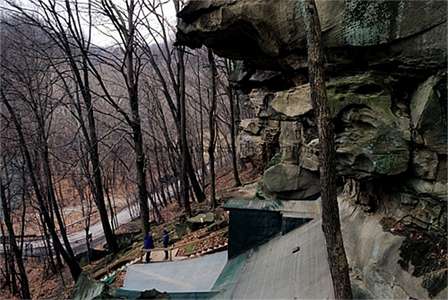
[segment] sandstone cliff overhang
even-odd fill
[[[343,64],[351,63],[355,59],[376,64],[390,63],[394,61],[402,67],[436,68],[446,63],[446,2],[434,0],[422,1],[359,1],[355,0],[343,1],[334,1],[316,0],[322,27],[324,44],[327,49],[328,63]],[[177,43],[196,49],[204,45],[213,49],[218,55],[234,59],[243,59],[262,69],[294,69],[305,67],[305,56],[306,50],[304,25],[299,0],[204,0],[188,2],[178,15],[181,21],[178,25]],[[360,46],[364,48],[362,55],[357,54]]]

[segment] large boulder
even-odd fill
[[[359,59],[359,55],[354,55],[350,47],[366,47],[365,57],[361,58],[377,62],[388,61],[396,61],[403,65],[418,65],[424,68],[435,67],[445,63],[446,43],[446,3],[437,0],[419,1],[359,1],[355,0],[337,1],[317,0],[317,7],[322,27],[324,44],[327,48],[336,50],[329,53],[328,58],[330,62],[337,63]],[[300,68],[306,65],[305,51],[306,43],[301,1],[291,0],[208,0],[204,1],[190,1],[178,15],[182,21],[178,25],[177,42],[195,48],[205,45],[213,49],[218,55],[235,59],[243,59],[263,69],[290,68]],[[372,48],[371,46],[385,46],[382,52]],[[348,51],[337,51],[338,48],[346,48]]]
[[[317,195],[320,191],[319,178],[317,174],[306,170],[295,164],[287,163],[279,163],[269,168],[264,172],[263,179],[263,185],[268,191],[268,192],[276,194],[278,198],[293,199],[307,199]]]
[[[254,88],[249,93],[243,104],[247,111],[253,112],[257,117],[265,119],[290,121],[301,120],[311,112],[313,108],[310,96],[310,89],[309,84],[304,84],[288,89],[275,92],[264,88]]]
[[[417,135],[416,142],[423,144],[431,150],[442,154],[446,154],[448,149],[447,118],[447,87],[446,82],[447,80],[446,73],[442,74],[436,75],[430,77],[418,87],[412,97],[410,106],[411,110],[411,117],[412,125]]]
[[[403,173],[408,169],[409,157],[409,143],[411,139],[409,115],[404,111],[393,112],[391,94],[388,81],[383,74],[368,73],[341,77],[329,80],[327,84],[329,103],[336,127],[337,169],[340,175],[361,179],[366,179]],[[312,112],[309,85],[307,84],[274,94],[265,111],[276,111],[276,114],[270,112],[269,118],[277,119],[280,115],[298,121],[283,121],[279,140],[282,160],[298,163],[307,170],[318,171],[318,143],[305,142],[310,139],[304,137],[304,127],[309,127],[308,120],[305,116]]]
[[[298,119],[313,110],[312,103],[310,97],[310,91],[309,84],[305,84],[285,91],[276,92],[272,100],[269,105],[272,110],[272,117],[277,116],[277,114],[280,118],[289,119]]]

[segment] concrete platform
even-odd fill
[[[166,262],[143,264],[136,264],[128,267],[124,283],[123,289],[129,290],[140,291],[149,290],[154,288],[163,292],[205,292],[210,291],[213,285],[223,269],[227,262],[227,251],[220,252],[193,259],[188,259],[180,261]]]
[[[284,235],[278,235],[265,244],[254,248],[230,260],[212,289],[221,292],[212,299],[317,299],[334,299],[332,284],[327,259],[326,247],[321,227],[321,219],[316,219]]]

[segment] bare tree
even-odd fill
[[[237,136],[236,127],[236,120],[235,116],[236,112],[236,106],[234,93],[231,84],[230,86],[229,78],[230,74],[234,71],[233,62],[227,59],[225,61],[225,74],[227,78],[227,84],[226,89],[229,101],[230,115],[230,127],[231,149],[232,161],[233,173],[235,182],[235,186],[241,186],[241,181],[239,176],[238,167],[236,145],[236,134]]]
[[[56,199],[49,156],[48,135],[48,129],[51,125],[51,116],[54,109],[52,101],[53,100],[52,89],[53,81],[48,70],[48,65],[33,52],[26,52],[36,46],[33,40],[23,38],[19,34],[9,38],[9,52],[2,52],[1,67],[2,67],[0,93],[1,100],[6,110],[2,117],[13,125],[12,127],[16,132],[15,140],[23,157],[39,208],[43,222],[51,237],[59,267],[61,255],[70,268],[73,278],[77,279],[81,270],[74,257],[74,253],[68,240],[64,222]],[[54,219],[55,214],[64,245],[60,241]],[[24,122],[24,113],[27,118]]]
[[[140,114],[139,109],[139,78],[143,66],[141,60],[141,54],[138,54],[136,47],[137,43],[136,39],[137,31],[136,24],[139,20],[139,14],[142,11],[136,5],[135,0],[127,0],[125,12],[119,9],[111,0],[102,0],[100,10],[111,22],[120,35],[123,57],[118,69],[123,77],[125,83],[128,99],[129,106],[131,111],[130,115],[124,112],[115,101],[109,95],[107,98],[110,103],[122,113],[132,130],[133,146],[135,154],[135,160],[140,211],[140,215],[142,226],[143,233],[150,231],[149,215],[148,196],[146,177],[146,165]],[[100,82],[103,82],[99,75],[100,74],[97,70],[95,74]],[[104,86],[103,91],[108,95],[107,90]]]
[[[19,144],[25,160],[29,174],[35,193],[36,198],[38,202],[43,219],[50,233],[55,249],[59,253],[60,253],[70,270],[73,278],[76,281],[82,271],[77,261],[72,257],[69,254],[64,248],[59,238],[54,224],[44,200],[42,191],[39,185],[37,177],[35,173],[35,167],[32,160],[30,152],[27,145],[23,130],[22,122],[9,102],[8,98],[3,89],[0,89],[2,101],[5,105],[16,130],[19,140]]]
[[[349,268],[345,252],[342,235],[337,198],[335,159],[334,129],[328,103],[325,82],[325,77],[324,56],[321,41],[321,29],[317,9],[314,0],[304,0],[301,4],[304,17],[308,48],[308,68],[312,102],[317,119],[320,150],[319,154],[320,158],[320,173],[322,208],[322,225],[327,247],[328,259],[334,290],[334,295],[336,299],[351,299],[352,295],[349,272]]]
[[[152,45],[147,42],[145,38],[141,38],[141,42],[158,81],[160,82],[160,86],[172,117],[177,132],[181,150],[178,157],[181,163],[180,174],[181,185],[187,187],[183,194],[183,205],[189,205],[188,195],[188,182],[190,184],[199,203],[205,199],[205,195],[197,179],[196,170],[193,164],[187,137],[188,128],[186,122],[188,111],[186,110],[187,100],[185,69],[185,48],[178,46],[172,51],[173,45],[170,40],[168,31],[169,25],[163,15],[163,5],[161,1],[145,1],[143,3],[144,8],[150,12],[159,26],[160,30],[155,29],[147,20],[143,20],[144,27],[148,32],[152,38]],[[172,1],[177,12],[180,8],[180,2],[177,0]],[[152,46],[155,46],[159,58],[158,60],[152,48]],[[175,53],[175,60],[171,55],[173,51]],[[185,180],[185,172],[189,178]],[[185,126],[181,126],[185,120]],[[189,207],[185,207],[187,212]],[[185,113],[183,107],[185,104]],[[184,119],[182,115],[186,115]]]
[[[42,9],[45,12],[41,14],[31,14],[19,5],[11,1],[8,1],[9,5],[21,13],[22,18],[45,33],[51,39],[64,55],[73,74],[72,78],[78,87],[81,95],[86,107],[85,112],[87,115],[87,125],[84,119],[84,113],[78,99],[72,98],[79,123],[86,142],[92,166],[94,180],[90,182],[96,205],[97,205],[106,239],[110,249],[115,252],[118,251],[118,245],[115,237],[111,229],[106,209],[98,146],[98,140],[94,115],[93,98],[90,86],[89,69],[88,62],[85,55],[89,50],[91,45],[91,36],[92,18],[90,1],[87,8],[87,12],[89,21],[89,29],[86,37],[83,31],[81,23],[80,12],[77,0],[72,3],[66,0],[65,7],[66,17],[62,16],[60,8],[55,1],[33,0],[31,4]],[[39,55],[51,58],[46,55],[45,51],[41,51]],[[61,71],[55,69],[56,72],[61,75],[61,79],[63,79]],[[64,84],[68,89],[68,84]]]
[[[215,162],[215,158],[216,134],[216,109],[217,101],[216,80],[217,72],[216,65],[213,53],[209,47],[208,52],[208,56],[210,71],[211,92],[210,101],[211,101],[209,111],[209,125],[210,137],[208,150],[211,179],[211,197],[210,199],[211,207],[214,208],[217,206],[216,195],[216,185]]]

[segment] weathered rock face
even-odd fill
[[[429,229],[445,235],[448,197],[447,171],[448,144],[447,127],[447,49],[446,2],[434,0],[420,1],[378,1],[344,0],[336,1],[316,0],[326,54],[327,68],[327,93],[335,127],[336,151],[336,165],[339,183],[353,186],[354,202],[369,211],[386,204],[395,206],[390,212],[394,218],[408,216],[412,225],[423,230]],[[319,144],[308,82],[305,33],[299,0],[206,0],[190,1],[179,15],[183,20],[179,27],[178,42],[191,47],[209,46],[219,55],[240,60],[237,70],[232,76],[235,88],[239,90],[242,114],[249,119],[242,121],[239,142],[240,158],[253,163],[263,175],[262,189],[269,196],[285,199],[313,199],[319,194]],[[375,297],[405,295],[411,286],[406,284],[396,295],[393,286],[386,293],[387,278],[372,278],[369,289]],[[375,267],[376,263],[362,262],[361,266]],[[388,261],[389,266],[396,267],[395,261]],[[412,277],[406,270],[405,276]]]
[[[361,179],[387,175],[396,175],[404,172],[408,169],[410,132],[409,119],[404,111],[392,112],[393,107],[391,91],[386,78],[382,76],[366,73],[361,75],[338,78],[328,81],[328,97],[336,123],[337,168],[340,174],[354,178]]]
[[[240,134],[237,143],[237,147],[240,160],[244,163],[250,163],[255,170],[263,170],[266,165],[278,149],[279,122],[275,121],[262,121],[257,118],[252,119],[246,119],[241,121],[240,126]]]
[[[386,53],[388,61],[396,61],[399,65],[420,64],[425,68],[429,66],[437,67],[444,62],[446,35],[441,35],[446,29],[446,7],[444,2],[435,0],[421,1],[359,1],[355,0],[345,1],[333,1],[317,0],[317,5],[323,33],[323,39],[327,47],[347,50],[332,52],[328,59],[337,64],[354,59],[353,52],[348,47],[362,47],[381,46],[382,48],[364,52],[362,58],[374,62],[382,62]],[[205,1],[190,1],[178,15],[182,20],[177,35],[178,42],[196,48],[205,45],[214,49],[217,54],[235,59],[243,59],[263,69],[304,68],[306,60],[302,58],[305,51],[305,34],[300,1],[292,0],[207,0]]]
[[[321,1],[317,0],[331,76],[327,83],[328,97],[336,125],[337,170],[341,176],[362,180],[370,180],[387,176],[414,176],[419,183],[407,183],[406,193],[425,194],[440,200],[440,184],[444,185],[447,142],[446,73],[436,71],[446,65],[446,16],[443,1]],[[312,172],[318,172],[317,145],[310,147],[309,143],[317,137],[306,74],[301,68],[306,66],[305,34],[300,1],[292,0],[209,0],[189,2],[179,15],[183,22],[179,25],[178,42],[193,47],[206,45],[222,56],[244,60],[243,64],[234,75],[235,84],[245,91],[243,106],[252,112],[252,117],[260,120],[243,121],[239,144],[241,158],[264,168],[275,153],[280,152],[280,161],[298,164],[302,168]],[[331,66],[344,69],[344,74],[337,74]],[[274,120],[281,122],[272,126]],[[388,68],[394,72],[383,72]]]

